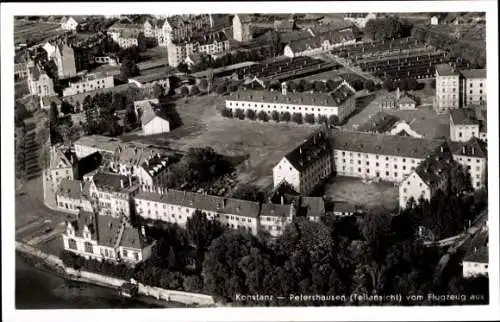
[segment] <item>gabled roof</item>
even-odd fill
[[[358,127],[357,131],[367,132],[384,133],[392,129],[395,124],[399,121],[398,117],[388,114],[384,112],[379,112],[372,116],[369,120]]]
[[[460,70],[460,72],[464,78],[473,79],[471,78],[476,78],[485,79],[487,74],[486,73],[486,69],[466,69],[464,70]]]
[[[454,155],[466,156],[480,158],[487,158],[487,150],[486,143],[475,137],[466,142],[451,142],[452,150]]]
[[[454,109],[450,110],[450,115],[452,120],[455,125],[459,124],[462,125],[477,125],[478,123],[476,112],[474,109],[465,108],[461,108],[459,109]]]
[[[98,149],[110,152],[114,152],[121,142],[121,140],[117,138],[104,136],[100,135],[88,135],[80,138],[73,144],[80,145],[90,147],[98,148]]]
[[[285,157],[292,165],[297,171],[302,172],[310,166],[312,165],[319,159],[326,155],[331,153],[330,141],[326,138],[326,134],[321,131],[313,134],[302,142],[301,144],[294,149],[285,155]]]
[[[488,247],[484,246],[483,246],[469,253],[464,257],[463,262],[483,263],[487,264],[489,261],[489,251]]]
[[[332,212],[351,213],[355,213],[360,211],[361,210],[359,206],[347,202],[341,201],[336,201],[331,204],[332,208]]]
[[[448,64],[438,64],[440,65],[436,65],[436,72],[437,72],[439,76],[450,76],[459,75],[459,74],[453,67]]]
[[[85,174],[97,169],[101,164],[102,158],[102,157],[101,153],[97,152],[97,151],[93,153],[84,157],[79,160],[78,161],[78,175],[81,177]]]
[[[415,158],[425,158],[431,154],[444,141],[440,140],[434,140],[418,138],[367,133],[350,131],[343,131],[335,130],[331,139],[334,150],[338,150],[385,155],[401,156]]]
[[[291,204],[286,205],[278,204],[266,203],[262,205],[261,216],[270,216],[283,218],[287,218],[290,214],[292,206]]]
[[[86,226],[91,234],[91,240],[97,240],[97,236],[96,217],[94,213],[80,210],[76,218],[71,220],[66,223],[70,224],[73,228],[75,232],[75,236],[78,237],[83,238],[83,232]]]
[[[66,197],[73,199],[80,199],[82,198],[83,182],[79,180],[71,180],[66,178],[62,178],[57,191],[57,194]]]
[[[102,172],[98,172],[93,176],[92,180],[98,189],[108,191],[119,192],[130,187],[129,177],[117,174],[108,173]],[[123,189],[121,184],[123,181]]]
[[[451,162],[453,162],[453,160],[450,147],[446,143],[442,143],[438,148],[434,150],[432,154],[425,159],[419,164],[415,170],[417,174],[429,187],[433,187],[439,184],[444,179]]]
[[[324,215],[325,211],[325,203],[322,197],[301,197],[299,203],[299,212],[307,216],[319,216]]]

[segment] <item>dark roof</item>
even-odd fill
[[[262,209],[261,214],[263,216],[271,216],[285,218],[289,216],[290,214],[291,209],[292,205],[286,205],[278,204],[266,203],[262,205]]]
[[[454,124],[469,125],[476,125],[479,123],[477,119],[476,110],[472,109],[465,108],[462,108],[458,109],[454,109],[450,110],[450,115]]]
[[[231,198],[227,198],[199,193],[171,189],[167,189],[162,193],[151,192],[145,191],[141,191],[136,195],[136,199],[150,200],[156,202],[165,203],[174,205],[227,214],[237,215],[247,217],[258,217],[260,208],[258,202],[249,201]]]
[[[436,72],[441,76],[449,76],[458,75],[458,73],[453,67],[448,64],[440,64],[436,66]]]
[[[387,155],[402,156],[414,158],[426,158],[444,141],[419,138],[407,137],[349,131],[343,131],[335,130],[331,139],[334,150],[343,150],[357,152],[377,154]]]
[[[160,72],[158,73],[153,73],[145,75],[138,76],[130,78],[132,80],[134,80],[142,84],[146,84],[152,82],[160,80],[164,80],[169,78],[169,75],[165,75],[165,73],[164,72]]]
[[[486,69],[468,69],[464,70],[460,70],[460,74],[461,73],[463,77],[468,78],[486,78]]]
[[[346,100],[354,94],[352,91],[348,92],[340,88],[335,95],[327,93],[313,93],[303,92],[304,93],[295,92],[297,93],[289,92],[284,96],[281,92],[259,91],[254,91],[250,90],[246,91],[240,91],[232,93],[228,96],[227,100],[256,102],[267,103],[290,104],[303,105],[340,107]],[[344,94],[349,96],[347,98]]]
[[[331,154],[331,148],[329,140],[326,138],[326,134],[321,131],[313,134],[302,142],[302,143],[290,152],[285,155],[285,158],[300,172],[302,172],[310,166],[314,164],[317,160],[321,158],[327,154]]]
[[[96,227],[96,217],[94,213],[80,210],[76,218],[69,221],[67,224],[71,224],[75,232],[75,236],[83,238],[83,232],[86,226],[91,234],[91,240],[97,240]]]
[[[105,215],[97,216],[98,220],[97,224],[98,236],[98,244],[109,247],[114,247],[118,246],[118,238],[120,234],[120,230],[122,229],[122,222],[117,218],[111,216]]]
[[[437,185],[444,179],[450,164],[453,160],[450,147],[445,143],[444,143],[434,150],[432,154],[422,161],[417,167],[415,171],[422,180],[430,187]]]
[[[360,210],[359,206],[346,202],[338,202],[336,201],[331,204],[332,208],[332,212],[352,213],[355,213],[359,211]]]
[[[57,191],[58,196],[59,195],[64,196],[73,199],[80,199],[82,198],[83,182],[79,180],[71,180],[66,178],[62,178]]]
[[[228,39],[224,32],[216,32],[214,33],[209,33],[192,37],[178,42],[173,42],[177,45],[184,45],[187,43],[197,43],[200,45],[204,45],[211,44],[217,41],[218,42],[228,41]]]
[[[477,138],[473,138],[466,142],[451,142],[451,146],[453,154],[456,155],[466,156],[480,158],[487,158],[487,152],[486,143]]]
[[[99,172],[94,175],[92,180],[97,187],[101,189],[118,192],[130,187],[129,182],[129,177],[121,175],[103,172]],[[121,187],[121,181],[123,181],[124,188]]]
[[[141,122],[143,126],[147,124],[151,121],[156,117],[160,117],[164,120],[169,121],[170,119],[166,112],[164,108],[151,104],[148,106],[146,105],[143,109],[141,117]]]
[[[324,41],[328,41],[332,44],[343,43],[355,39],[355,36],[351,29],[347,29],[343,31],[332,31],[320,34],[316,36],[308,38],[304,38],[288,44],[294,52],[301,52],[309,49],[309,48],[313,49],[322,47]]]
[[[274,23],[274,27],[277,29],[286,29],[290,30],[294,29],[295,25],[294,21],[284,20],[275,20]]]
[[[463,260],[465,262],[486,263],[490,262],[489,261],[489,252],[488,248],[489,247],[483,246],[471,252],[466,255]]]
[[[91,154],[86,156],[79,160],[78,161],[78,175],[79,177],[83,177],[83,175],[97,169],[101,164],[102,159],[102,155],[98,152],[95,152]]]
[[[304,215],[309,216],[320,216],[324,214],[325,212],[325,203],[322,197],[301,197],[299,203],[299,208],[298,212]]]
[[[273,203],[286,203],[291,203],[293,200],[293,198],[300,195],[294,188],[294,187],[284,180],[282,180],[273,190],[270,197],[270,201]]]
[[[139,230],[130,226],[126,225],[125,226],[122,235],[122,237],[119,245],[123,247],[141,249],[148,245],[149,244],[149,240],[139,232]]]
[[[357,130],[360,131],[365,132],[384,133],[390,130],[395,124],[395,123],[399,121],[398,117],[388,114],[384,112],[379,112],[374,115],[366,122],[359,126]]]
[[[141,165],[144,170],[149,173],[152,177],[156,176],[167,168],[173,163],[180,159],[175,155],[163,155],[157,154],[145,160]]]

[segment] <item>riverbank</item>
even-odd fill
[[[23,257],[36,268],[57,274],[59,277],[79,283],[88,283],[94,285],[111,289],[118,293],[118,287],[126,281],[99,274],[88,272],[75,270],[65,266],[59,258],[53,255],[46,254],[35,248],[16,241],[16,253]],[[135,299],[160,307],[196,307],[203,306],[205,307],[214,305],[213,297],[207,295],[168,290],[153,287],[139,283],[139,295]]]

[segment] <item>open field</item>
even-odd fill
[[[325,189],[325,197],[329,198],[334,201],[343,201],[363,206],[367,208],[380,207],[387,209],[392,209],[398,205],[398,186],[391,183],[384,182],[365,184],[360,178],[342,177],[341,176],[333,178],[332,183],[328,184]]]
[[[57,23],[43,22],[32,21],[16,20],[14,23],[14,43],[26,43],[28,39],[35,42],[39,42],[45,39],[64,33],[64,31],[58,30],[61,24]]]
[[[281,123],[277,124],[273,122],[266,123],[257,121],[230,119],[223,118],[215,108],[222,106],[224,101],[224,96],[203,96],[189,98],[187,103],[182,99],[176,101],[176,109],[184,125],[168,133],[146,137],[127,135],[121,139],[135,139],[148,144],[157,144],[166,146],[173,149],[185,151],[192,147],[212,147],[219,153],[230,156],[245,156],[247,160],[237,167],[238,173],[237,182],[243,182],[254,183],[266,189],[272,185],[272,168],[280,159],[310,133],[312,133],[316,127],[308,125],[298,125],[294,123]]]
[[[449,136],[449,115],[436,115],[435,111],[432,109],[432,105],[423,105],[417,108],[417,110],[411,111],[400,110],[380,109],[379,103],[386,93],[385,91],[379,91],[371,102],[357,113],[350,118],[344,127],[347,129],[354,130],[359,126],[369,120],[372,116],[381,111],[382,111],[388,114],[394,115],[410,124],[412,129],[423,135],[426,138],[436,138],[445,136],[445,137]],[[429,95],[430,91],[425,89],[421,91],[417,91],[417,95],[427,95],[427,98],[423,97],[421,101],[426,101],[430,100]]]

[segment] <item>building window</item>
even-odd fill
[[[68,241],[68,245],[69,249],[77,250],[75,249],[77,249],[77,245],[75,240],[73,239],[69,239]]]
[[[93,245],[91,243],[87,242],[85,242],[85,252],[89,253],[93,253]]]
[[[137,261],[139,260],[139,257],[138,252],[133,252],[134,259]]]
[[[123,255],[124,257],[128,257],[128,251],[125,249],[123,249]]]

